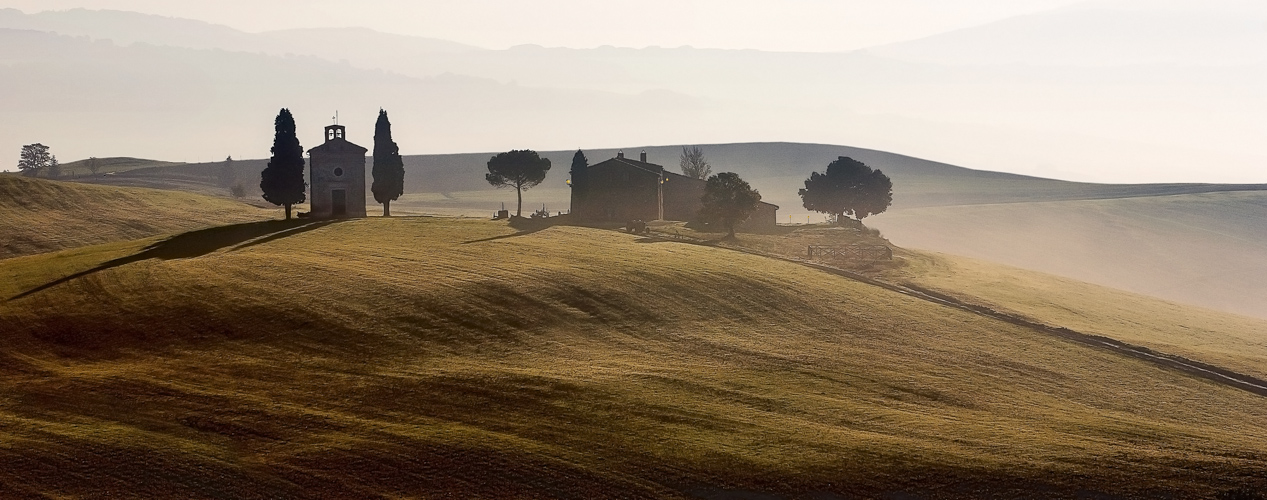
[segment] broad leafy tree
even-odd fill
[[[847,157],[840,157],[829,165],[824,173],[813,172],[810,177],[804,182],[805,188],[799,190],[805,209],[827,214],[835,218],[838,223],[843,222],[843,217],[852,216],[860,221],[866,217],[884,212],[892,204],[892,180],[881,171],[873,169],[861,162]]]
[[[380,109],[375,129],[372,173],[373,179],[371,190],[376,201],[383,205],[383,217],[390,217],[390,202],[397,199],[403,194],[404,184],[404,169],[403,160],[399,153],[399,146],[392,140],[391,125],[385,110]]]
[[[52,156],[49,151],[49,147],[38,143],[34,144],[22,146],[18,166],[19,170],[23,176],[32,177],[39,175],[39,173],[50,166],[52,162]]]
[[[690,148],[683,146],[683,150],[680,156],[679,165],[682,172],[685,176],[703,180],[709,178],[711,171],[711,166],[705,158],[704,154],[701,148],[694,146]]]
[[[727,231],[727,239],[735,239],[735,225],[744,221],[757,209],[762,199],[760,193],[739,177],[737,173],[725,172],[711,176],[707,179],[702,200],[703,206],[700,213],[701,218],[707,222],[720,222]]]
[[[307,185],[304,179],[304,152],[296,135],[296,124],[289,109],[282,109],[275,120],[275,137],[270,160],[267,166],[261,173],[261,182],[260,187],[263,193],[263,198],[273,204],[285,207],[286,219],[290,219],[292,214],[292,205],[305,202]]]
[[[552,166],[549,159],[540,157],[537,152],[530,150],[513,150],[493,156],[487,164],[488,172],[486,179],[493,187],[513,187],[517,190],[518,201],[516,213],[517,217],[521,216],[522,206],[522,192],[541,183]]]

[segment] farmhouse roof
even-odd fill
[[[671,182],[692,182],[705,183],[705,180],[695,178],[669,171],[660,165],[635,160],[621,156],[619,156],[591,165],[587,168],[594,168],[611,164],[628,166],[654,174],[661,175],[669,178]],[[770,206],[777,210],[779,206],[774,204],[762,201],[761,204]]]
[[[615,164],[628,166],[656,174],[660,174],[669,173],[660,165],[644,162],[618,156],[590,166],[588,168],[593,168],[610,164]]]

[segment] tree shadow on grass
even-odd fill
[[[340,221],[336,220],[316,221],[294,219],[290,220],[274,220],[221,226],[179,234],[153,244],[135,254],[108,261],[88,270],[70,275],[32,289],[8,299],[10,301],[20,299],[64,283],[102,271],[136,262],[151,259],[170,260],[200,257],[230,246],[237,245],[233,251],[313,230]]]
[[[536,219],[512,216],[509,221],[509,227],[518,230],[515,233],[473,240],[463,242],[462,245],[493,241],[527,235],[558,225],[567,225],[568,222],[552,220],[558,218]]]
[[[738,241],[734,239],[719,238],[717,239],[703,239],[691,237],[675,237],[672,235],[649,235],[634,240],[634,243],[644,244],[659,243],[681,243],[705,246],[717,246],[722,243]]]

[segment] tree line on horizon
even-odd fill
[[[892,203],[892,180],[882,172],[852,158],[842,156],[829,164],[823,173],[813,172],[798,192],[806,209],[826,214],[833,223],[843,225],[848,220],[862,221],[866,217],[884,212]],[[733,171],[711,174],[712,167],[699,146],[683,147],[678,164],[684,176],[705,180],[700,220],[719,223],[727,230],[727,238],[735,239],[735,226],[745,221],[758,209],[762,199],[760,193]],[[487,163],[486,181],[495,188],[514,187],[517,195],[516,217],[522,217],[523,192],[541,183],[551,167],[551,161],[532,150],[513,150],[493,156]],[[573,157],[570,172],[574,178],[589,166],[583,151],[578,149]]]
[[[882,172],[852,158],[842,156],[829,164],[824,172],[812,172],[798,192],[805,209],[826,214],[835,224],[845,224],[850,218],[859,223],[866,217],[884,212],[892,203],[892,180]],[[683,175],[706,181],[699,216],[702,221],[720,223],[732,239],[735,234],[735,225],[748,219],[758,208],[762,198],[759,192],[734,172],[711,173],[712,167],[701,148],[683,146],[678,163]],[[286,219],[291,219],[293,205],[306,202],[308,185],[304,178],[304,151],[299,141],[294,117],[288,108],[282,108],[274,121],[274,139],[269,162],[260,174],[260,189],[265,200],[285,209]],[[392,137],[391,124],[387,112],[381,108],[375,127],[371,191],[376,201],[383,206],[383,216],[391,216],[390,204],[404,194],[404,166],[399,146]],[[523,192],[542,183],[551,168],[550,160],[529,149],[501,152],[488,160],[485,180],[495,188],[514,187],[517,195],[516,217],[522,217]],[[23,176],[35,177],[46,170],[51,178],[61,177],[61,166],[48,146],[37,143],[23,146],[18,166]],[[238,198],[245,196],[245,187],[237,183],[233,168],[233,159],[229,155],[217,175],[218,182]],[[583,151],[578,149],[573,158],[570,172],[574,177],[589,166]],[[95,175],[101,165],[97,158],[89,158],[84,165]]]

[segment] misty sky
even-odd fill
[[[291,28],[360,26],[393,33],[446,39],[494,49],[523,44],[585,48],[609,45],[632,47],[690,45],[695,47],[792,51],[840,51],[911,39],[1027,13],[1080,3],[1076,0],[608,0],[547,0],[530,2],[498,0],[214,0],[4,0],[0,6],[32,12],[78,8],[124,10],[201,20],[253,32]]]
[[[976,168],[1092,182],[1267,182],[1267,152],[1259,147],[1267,122],[1267,0],[545,0],[532,2],[503,0],[0,0],[0,8],[36,12],[88,9],[71,13],[2,13],[0,84],[10,91],[0,97],[0,153],[34,142],[48,143],[65,162],[93,156],[131,156],[177,161],[217,161],[225,156],[266,158],[275,110],[288,106],[301,121],[301,139],[310,144],[335,109],[358,131],[368,131],[379,107],[390,108],[407,154],[538,149],[777,141],[839,144],[883,150]],[[469,51],[447,44],[358,30],[248,34],[176,19],[191,19],[253,33],[301,28],[357,28],[454,41],[493,50]],[[666,48],[639,50],[592,49],[601,46]],[[683,46],[747,50],[666,50]],[[102,9],[166,16],[170,18],[106,12]]]

